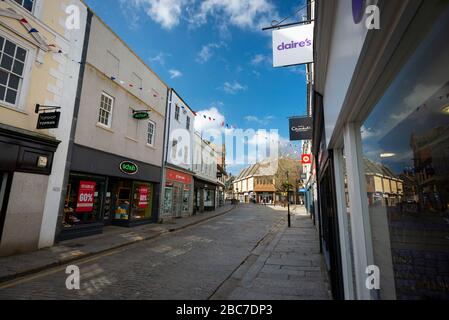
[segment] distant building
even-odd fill
[[[75,112],[75,118],[73,138],[70,142],[70,153],[67,163],[69,170],[66,177],[66,188],[63,193],[65,198],[58,224],[58,239],[62,240],[100,233],[105,225],[112,225],[131,227],[158,221],[161,183],[165,117],[168,86],[95,14],[89,10],[87,22],[88,27],[85,61],[83,65],[79,105]]]
[[[210,143],[202,139],[200,133],[196,132],[194,135],[194,145],[193,168],[194,173],[195,171],[194,182],[194,213],[201,213],[205,211],[212,211],[216,209],[217,205],[217,201],[216,197],[217,193],[217,153]]]
[[[162,196],[162,200],[161,219],[174,218],[193,215],[194,182],[193,161],[195,140],[194,139],[194,128],[195,114],[187,104],[174,89],[170,89],[168,100],[165,136],[165,145],[164,174]]]

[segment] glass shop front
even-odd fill
[[[449,10],[446,10],[433,29],[419,46],[398,74],[361,128],[364,167],[367,185],[367,197],[373,244],[374,261],[381,271],[381,288],[378,294],[380,299],[397,299],[401,300],[432,299],[445,300],[449,299],[449,43],[446,38],[449,27]]]
[[[69,177],[63,210],[60,220],[61,221],[58,240],[65,240],[102,233],[104,226],[111,225],[130,227],[156,222],[158,218],[158,204],[161,173],[161,168],[137,161],[123,159],[120,157],[80,146],[75,145],[72,167]]]
[[[154,190],[154,184],[149,182],[122,179],[118,179],[113,177],[107,177],[88,175],[80,173],[71,173],[67,189],[67,194],[65,199],[63,225],[63,231],[67,231],[73,229],[78,229],[82,235],[81,229],[91,229],[96,227],[101,230],[103,225],[115,225],[129,227],[140,224],[152,222],[153,214]]]
[[[166,181],[164,195],[163,209],[165,215],[177,218],[191,215],[193,211],[192,199],[193,193],[193,188],[192,184],[193,180],[192,176],[183,172],[171,169],[166,169]]]

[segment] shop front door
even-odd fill
[[[320,180],[319,187],[320,191],[319,195],[320,199],[321,233],[323,247],[323,251],[330,276],[332,293],[335,300],[344,299],[344,294],[342,274],[341,249],[340,247],[339,228],[337,216],[337,209],[335,192],[334,173],[333,168],[332,153],[330,153],[329,159],[328,159],[320,176]]]
[[[182,195],[183,189],[182,187],[178,185],[174,185],[173,190],[173,205],[172,210],[173,217],[178,218],[182,216],[181,212],[182,208]]]

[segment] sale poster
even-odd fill
[[[77,203],[76,213],[77,212],[93,212],[95,194],[96,184],[96,182],[88,181],[80,181]]]
[[[149,188],[145,186],[140,186],[139,189],[138,195],[139,199],[138,204],[138,208],[143,209],[147,208],[149,202],[148,201]]]

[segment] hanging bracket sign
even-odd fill
[[[295,117],[289,119],[290,133],[290,141],[297,141],[312,140],[313,136],[313,118],[311,117]]]
[[[150,111],[146,110],[133,110],[133,118],[137,120],[144,120],[149,119],[150,115]]]
[[[314,34],[314,23],[301,25],[287,28],[283,28],[273,31],[273,64],[275,68],[305,64],[313,62]]]
[[[40,115],[38,117],[37,128],[38,130],[45,129],[57,129],[59,126],[60,118],[61,114],[58,110],[62,109],[60,108],[62,107],[54,106],[45,106],[37,104],[35,108],[35,113]],[[44,111],[43,114],[39,112]],[[46,112],[48,111],[53,111],[51,112]]]

